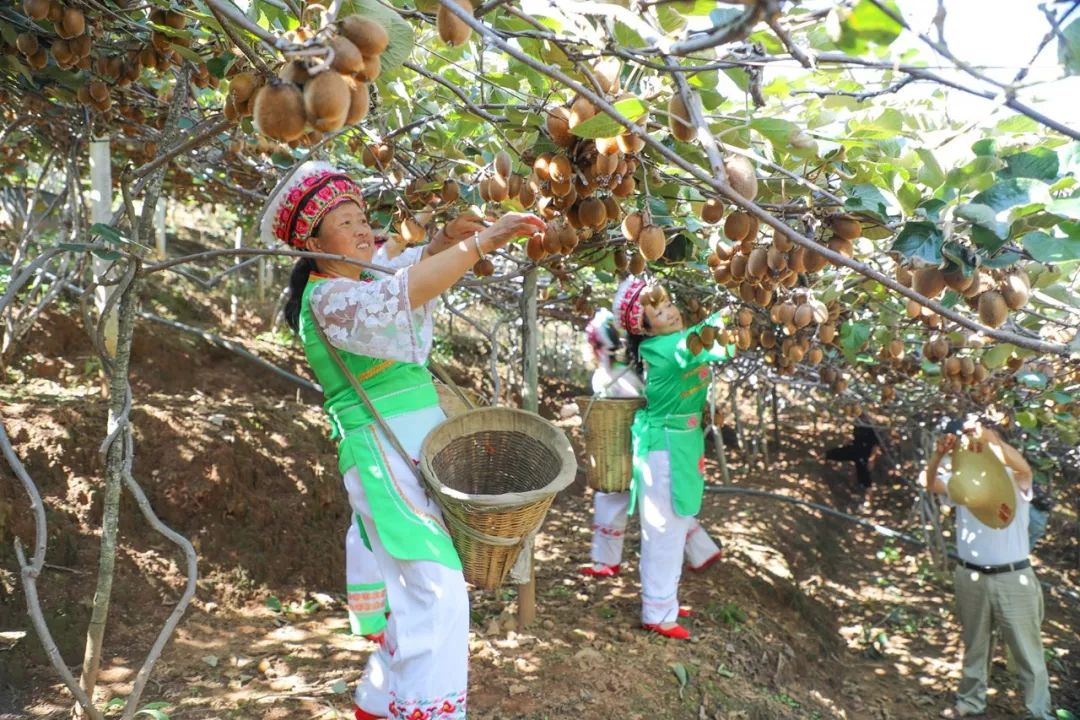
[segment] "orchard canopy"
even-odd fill
[[[174,203],[213,205],[256,229],[263,201],[285,172],[312,155],[354,168],[370,194],[374,217],[402,243],[419,242],[454,214],[532,208],[550,221],[549,231],[480,266],[464,285],[494,292],[539,265],[546,311],[583,317],[626,269],[658,275],[693,313],[728,307],[731,319],[719,340],[735,341],[758,374],[795,379],[822,390],[829,406],[857,413],[869,404],[902,414],[990,407],[1037,442],[1076,446],[1080,309],[1080,147],[1074,100],[1080,90],[1080,19],[1075,3],[1018,4],[875,0],[828,2],[665,0],[608,2],[333,0],[327,5],[278,0],[131,3],[127,0],[27,0],[1,8],[0,107],[9,279],[29,282],[31,265],[64,279],[115,283],[124,272],[162,283],[188,263],[152,264],[153,205],[161,194]],[[88,143],[108,140],[116,197],[106,213],[88,217]],[[9,286],[5,347],[12,347],[29,302]],[[56,206],[76,208],[62,224],[40,222]]]

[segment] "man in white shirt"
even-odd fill
[[[1054,720],[1040,629],[1043,618],[1043,598],[1040,585],[1030,566],[1028,528],[1029,506],[1032,495],[1032,471],[1025,459],[993,430],[975,422],[965,427],[953,420],[946,427],[925,470],[927,490],[945,496],[952,473],[951,454],[958,446],[958,432],[968,433],[972,450],[992,453],[1004,466],[1016,492],[1015,519],[1003,529],[996,529],[984,524],[967,507],[956,505],[956,533],[959,561],[955,576],[956,607],[964,649],[962,676],[954,706],[942,711],[942,718],[985,717],[988,672],[991,659],[991,635],[994,628],[999,628],[1017,664],[1028,716],[1040,720]]]

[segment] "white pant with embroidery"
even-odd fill
[[[466,718],[469,611],[468,595],[462,572],[434,562],[400,560],[389,555],[379,538],[357,469],[353,466],[346,474],[344,479],[351,506],[363,523],[380,576],[385,581],[388,600],[393,611],[386,626],[384,647],[370,657],[362,680],[355,693],[356,704],[368,713],[406,720],[459,720]],[[416,477],[397,453],[390,452],[384,458],[387,467],[406,495],[406,500],[421,511],[442,517],[438,506],[426,496]],[[421,426],[419,415],[429,411],[421,410],[390,418],[388,422],[408,453],[417,458],[421,441],[409,428]]]
[[[687,537],[695,521],[693,517],[681,516],[675,513],[672,504],[670,462],[670,455],[666,450],[649,452],[638,499],[642,531],[640,572],[642,585],[642,624],[658,624],[676,621],[678,614],[678,586],[682,569],[682,557],[687,545]]]
[[[365,544],[360,531],[357,518],[352,515],[346,535],[346,590],[348,602],[348,614],[351,632],[357,635],[373,634],[382,630],[385,625],[384,614],[386,610],[386,591],[373,553]]]
[[[629,492],[606,493],[594,492],[594,516],[591,558],[594,563],[605,565],[616,565],[622,562],[624,538],[628,520]],[[686,537],[685,558],[691,568],[699,568],[720,552],[720,548],[695,518],[691,518],[691,523]]]

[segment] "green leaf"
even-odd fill
[[[210,73],[219,79],[224,79],[228,69],[232,63],[233,59],[229,54],[224,56],[213,58],[205,62]]]
[[[745,92],[749,89],[749,77],[746,71],[741,68],[730,68],[723,71],[739,89]]]
[[[137,717],[144,715],[151,717],[154,720],[169,720],[169,715],[159,710],[145,708],[140,710],[134,715]]]
[[[984,352],[981,359],[984,365],[991,369],[995,369],[1004,366],[1007,361],[1012,355],[1017,348],[1009,343],[1004,344],[996,345]]]
[[[751,128],[767,138],[775,148],[783,150],[789,149],[789,139],[801,129],[793,122],[777,118],[754,118],[750,124]]]
[[[184,46],[177,43],[171,44],[171,49],[181,56],[190,61],[197,64],[201,64],[203,62],[203,58],[196,52],[190,48]]]
[[[1025,234],[1022,239],[1023,247],[1038,261],[1048,263],[1060,263],[1075,260],[1080,260],[1080,237],[1075,238],[1063,237],[1053,237],[1044,232],[1036,231]]]
[[[856,355],[861,351],[868,341],[871,335],[871,327],[868,323],[858,322],[846,322],[841,325],[839,333],[841,343],[841,347],[845,356],[850,362],[854,364]]]
[[[625,132],[625,128],[612,117],[601,111],[593,117],[575,126],[571,132],[576,136],[589,139],[613,137]],[[647,107],[641,100],[632,96],[614,104],[614,108],[621,114],[635,122],[641,119],[647,112]]]
[[[1080,196],[1073,198],[1065,198],[1054,200],[1045,207],[1048,212],[1075,220],[1080,220]]]
[[[989,254],[996,253],[1007,241],[1003,239],[993,232],[979,225],[972,225],[970,238],[974,244],[985,251]]]
[[[961,203],[956,208],[955,213],[956,217],[969,221],[990,231],[1003,240],[1008,238],[1009,228],[1007,224],[998,221],[994,208],[978,203]]]
[[[1058,53],[1059,61],[1068,74],[1080,74],[1080,18],[1076,18],[1067,26],[1061,30],[1058,40]]]
[[[876,186],[869,184],[859,184],[850,189],[845,205],[846,209],[855,212],[861,212],[869,215],[883,222],[887,222],[890,211],[891,204]]]
[[[1034,370],[1023,370],[1015,376],[1018,383],[1035,388],[1042,388],[1047,385],[1048,379],[1044,373]]]
[[[1002,158],[1006,164],[1006,168],[999,172],[998,176],[1004,179],[1013,178],[1030,178],[1039,180],[1052,181],[1058,177],[1059,169],[1059,159],[1057,153],[1045,147],[1037,147],[1032,150],[1018,153]]]
[[[893,242],[891,250],[910,258],[919,258],[931,264],[938,265],[943,261],[942,248],[944,237],[940,229],[933,222],[913,221],[905,224]]]
[[[265,601],[265,605],[270,609],[275,612],[280,612],[283,610],[283,606],[280,600],[275,596],[269,596]]]
[[[972,146],[972,150],[976,156],[995,156],[997,153],[997,144],[995,139],[987,138],[975,142]]]
[[[670,663],[668,666],[676,677],[679,684],[679,693],[680,699],[683,695],[683,693],[689,683],[689,674],[685,666],[681,663],[676,662],[674,663]]]
[[[735,8],[714,8],[708,14],[709,18],[712,23],[714,28],[724,27],[733,23],[743,16],[743,11]]]
[[[902,30],[902,26],[870,0],[860,0],[851,10],[839,9],[836,20],[826,25],[831,37],[839,48],[850,54],[861,54],[867,50],[869,45],[888,46],[897,38]],[[896,14],[900,14],[894,0],[885,0],[884,4]]]
[[[332,684],[331,689],[332,694],[342,694],[348,691],[348,686],[346,681],[342,679],[338,679]]]
[[[915,150],[922,162],[918,170],[918,179],[930,188],[936,188],[944,184],[946,178],[946,174],[931,151],[924,148],[919,148]]]
[[[1050,202],[1049,190],[1046,184],[1040,181],[1024,177],[1005,180],[997,183],[974,197],[971,202],[989,206],[997,213],[1034,204],[1045,204]]]

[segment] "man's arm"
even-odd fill
[[[1020,452],[1003,440],[997,432],[989,428],[978,426],[974,436],[975,441],[990,449],[999,460],[1013,471],[1013,475],[1018,487],[1025,493],[1030,490],[1033,482],[1033,473],[1029,464]]]
[[[927,491],[937,494],[947,494],[947,485],[939,476],[939,470],[940,464],[946,453],[951,452],[956,446],[956,435],[948,434],[938,439],[933,453],[930,458],[924,471],[924,481]]]

